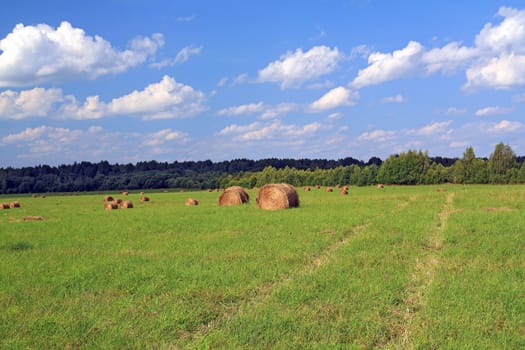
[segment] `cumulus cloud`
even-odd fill
[[[406,47],[400,50],[397,50],[392,53],[387,53],[375,52],[369,55],[368,60],[368,67],[359,70],[357,77],[352,81],[351,86],[355,88],[360,88],[371,85],[379,84],[387,81],[404,77],[415,72],[420,62],[420,57],[424,49],[420,43],[411,40]]]
[[[488,107],[477,110],[475,113],[476,116],[484,117],[485,116],[500,115],[509,113],[514,110],[512,109],[514,108],[495,106],[490,106],[492,107]]]
[[[141,91],[134,91],[127,95],[114,99],[109,103],[108,109],[112,115],[140,115],[147,120],[191,117],[205,110],[204,104],[205,94],[194,89],[190,86],[179,83],[173,78],[165,75],[159,83],[154,83],[149,85]]]
[[[398,94],[398,95],[386,97],[381,100],[381,103],[385,104],[390,103],[401,103],[405,102],[405,99],[403,95]]]
[[[300,126],[293,124],[284,124],[279,120],[274,120],[268,123],[255,122],[247,125],[238,125],[234,124],[226,127],[219,131],[218,135],[227,136],[231,136],[234,140],[245,141],[256,141],[266,139],[288,138],[293,139],[298,139],[305,136],[314,134],[323,127],[320,123],[316,122]]]
[[[172,130],[171,128],[167,128],[154,133],[150,133],[146,139],[142,144],[149,146],[159,146],[164,144],[167,142],[176,140],[182,142],[187,142],[189,139],[189,135],[185,133],[178,131]]]
[[[384,142],[392,139],[396,135],[396,131],[378,130],[372,130],[374,131],[365,132],[358,136],[357,141],[361,141]]]
[[[501,122],[491,124],[488,128],[487,130],[491,133],[514,133],[521,132],[525,129],[525,125],[523,123],[512,121],[504,120],[500,121]]]
[[[324,46],[316,46],[305,52],[298,48],[295,52],[288,52],[280,57],[280,59],[271,63],[266,67],[258,71],[258,82],[279,82],[282,89],[293,87],[297,87],[309,80],[315,79],[332,72],[343,57],[337,48],[331,48]]]
[[[478,87],[488,87],[498,89],[506,89],[525,84],[525,56],[512,53],[502,53],[499,57],[495,57],[488,60],[483,60],[466,70],[467,82],[463,87],[468,90]]]
[[[461,67],[463,67],[470,63],[479,55],[479,51],[475,48],[461,46],[460,42],[452,42],[441,48],[435,48],[424,53],[421,59],[427,73],[430,74],[440,71],[444,73],[450,73]]]
[[[441,122],[435,122],[418,129],[412,129],[407,131],[407,134],[426,136],[432,136],[438,134],[443,134],[448,132],[449,130],[448,126],[449,127],[452,122],[450,119],[449,121]]]
[[[263,113],[260,116],[261,119],[270,119],[282,116],[294,111],[299,110],[300,106],[294,103],[280,103],[280,104],[273,106],[267,106]]]
[[[217,115],[234,116],[250,114],[261,112],[262,112],[264,108],[264,104],[262,102],[258,102],[258,103],[247,104],[236,106],[226,108],[222,109],[217,112]]]
[[[69,22],[62,22],[56,29],[46,24],[41,24],[34,26],[26,26],[19,24],[4,38],[0,40],[0,87],[12,86],[16,87],[40,84],[46,82],[68,80],[79,78],[95,78],[102,75],[120,73],[140,64],[153,55],[164,43],[162,34],[154,34],[150,37],[142,37],[133,39],[129,49],[118,51],[107,41],[99,36],[88,36],[82,29],[73,27]]]
[[[21,119],[33,117],[38,117],[60,119],[75,119],[79,120],[94,119],[118,115],[140,116],[144,119],[159,119],[191,117],[205,110],[205,94],[181,83],[176,82],[174,78],[165,75],[160,82],[151,84],[140,91],[134,91],[129,94],[114,99],[108,103],[99,100],[99,96],[88,96],[84,102],[79,101],[72,95],[64,95],[60,89],[48,89],[38,88],[17,92],[9,90],[0,93],[0,119]]]
[[[34,116],[39,117],[46,117],[56,104],[63,101],[62,91],[59,89],[52,89],[34,88],[34,89],[17,92],[9,90],[0,92],[0,119],[23,119]]]
[[[354,105],[359,97],[358,93],[350,90],[343,87],[338,87],[331,90],[324,95],[320,98],[312,103],[309,106],[312,111],[322,111],[336,108],[342,106],[347,106]]]

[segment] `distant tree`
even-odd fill
[[[517,163],[515,154],[510,146],[500,142],[495,147],[494,151],[491,155],[489,159],[488,165],[490,180],[490,182],[495,183],[499,183],[508,182],[508,178],[507,173],[512,169],[517,167]]]

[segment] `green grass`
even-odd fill
[[[237,207],[218,207],[216,192],[148,193],[153,202],[141,204],[137,193],[128,196],[135,204],[135,209],[103,211],[102,195],[52,196],[45,198],[16,197],[23,207],[0,212],[0,349],[37,348],[211,348],[215,349],[385,348],[515,349],[525,347],[525,189],[521,186],[448,186],[443,194],[430,185],[417,187],[351,188],[348,197],[316,190],[307,193],[299,189],[301,207],[282,211],[260,211],[255,204],[256,191],[250,191],[251,204]],[[200,206],[184,207],[186,197],[199,198]],[[26,215],[43,215],[44,221],[21,221]],[[16,199],[2,196],[1,203]]]

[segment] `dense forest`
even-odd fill
[[[407,185],[453,183],[525,183],[525,157],[516,157],[511,147],[503,143],[498,143],[489,159],[477,158],[472,147],[468,147],[461,158],[428,157],[427,152],[411,150],[391,156],[383,161],[375,156],[366,162],[349,157],[338,160],[314,159],[278,159],[274,158],[258,160],[239,159],[221,162],[199,161],[174,162],[172,163],[152,161],[131,164],[110,164],[106,161],[95,163],[83,162],[55,167],[46,165],[18,168],[0,168],[0,194],[60,192],[71,192],[176,188],[193,189],[224,188],[235,184],[249,188],[270,183],[285,182],[296,186],[315,185],[333,186],[337,184],[364,186],[378,183]]]

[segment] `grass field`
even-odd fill
[[[103,211],[103,194],[89,194],[40,198],[0,196],[0,202],[19,201],[22,207],[0,211],[0,348],[175,349],[299,349],[308,348],[361,349],[372,348],[401,349],[525,349],[525,186],[445,186],[445,193],[432,186],[351,188],[348,196],[316,190],[307,193],[298,188],[301,206],[287,211],[259,211],[254,200],[256,192],[250,190],[251,204],[235,207],[218,207],[216,192],[150,193],[151,203],[139,203],[139,193],[126,196],[135,202],[135,208]],[[200,199],[197,207],[183,206],[187,197]],[[27,215],[42,215],[43,221],[22,221]]]

